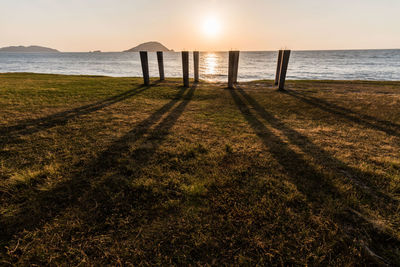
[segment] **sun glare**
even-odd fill
[[[212,17],[210,17],[206,19],[203,24],[203,30],[206,35],[210,37],[214,37],[220,33],[221,26],[218,20]]]
[[[204,57],[205,65],[205,74],[208,75],[212,75],[216,74],[216,70],[218,63],[217,61],[218,57],[215,53],[214,53],[208,52],[210,53],[206,53]]]

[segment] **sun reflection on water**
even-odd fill
[[[205,74],[208,75],[213,75],[217,74],[218,57],[219,56],[214,53],[207,53],[204,55],[205,69]]]

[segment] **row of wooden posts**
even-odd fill
[[[275,86],[278,86],[278,89],[284,90],[287,71],[291,50],[279,50],[278,55],[277,66],[275,80]],[[229,51],[228,83],[228,88],[233,88],[236,83],[238,78],[239,60],[240,51]],[[140,56],[142,69],[144,82],[144,85],[150,85],[149,67],[148,60],[148,55],[147,51],[141,51]],[[182,60],[183,82],[184,87],[189,87],[189,51],[182,51]],[[193,51],[194,69],[194,82],[199,82],[199,51]],[[163,52],[159,51],[157,54],[157,58],[159,70],[159,74],[160,80],[165,80]]]

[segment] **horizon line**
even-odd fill
[[[232,51],[251,52],[275,52],[281,50],[288,50],[302,52],[308,52],[331,51],[360,51],[383,50],[400,50],[400,48],[360,48],[338,49],[298,49],[282,48],[271,50],[272,49],[264,50],[242,50],[238,49],[216,50],[180,50],[170,49],[170,51],[162,51],[168,53],[168,52],[177,53],[184,51],[188,51],[190,52],[194,51],[205,52],[219,53]],[[55,48],[47,47],[44,48],[49,48],[57,50],[59,52],[16,52],[0,51],[0,53],[97,53],[135,53],[139,53],[139,51],[135,52],[119,51],[104,51],[100,50],[84,51],[62,51]],[[0,47],[1,48],[11,47],[10,45],[5,47]],[[157,51],[146,51],[151,53]],[[37,46],[36,44],[31,46]],[[147,50],[142,50],[145,51]]]

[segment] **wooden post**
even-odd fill
[[[232,89],[233,88],[234,80],[234,70],[235,52],[233,51],[229,51],[229,58],[228,75],[228,88]]]
[[[142,68],[144,83],[144,85],[148,85],[150,84],[149,73],[148,56],[148,55],[147,51],[140,51],[140,56]]]
[[[290,55],[291,51],[289,50],[285,50],[283,53],[281,70],[280,72],[279,83],[279,87],[278,85],[279,90],[284,90],[285,88],[285,83],[287,71]]]
[[[158,51],[157,54],[158,65],[159,69],[159,73],[160,79],[161,81],[165,79],[164,72],[164,68],[163,53],[162,51]]]
[[[194,68],[194,80],[195,82],[199,82],[199,51],[195,51],[193,52]]]
[[[233,82],[236,83],[237,83],[238,76],[238,72],[239,62],[240,51],[235,51],[234,54],[234,61],[233,78]]]
[[[279,50],[278,54],[277,67],[276,72],[275,81],[274,85],[278,85],[279,81],[279,79],[281,68],[282,62],[283,50]]]
[[[183,81],[184,87],[189,87],[189,52],[187,51],[182,51],[182,58],[183,76]]]

